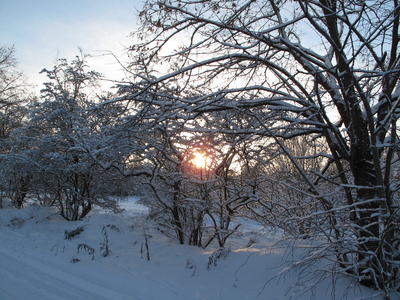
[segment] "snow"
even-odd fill
[[[280,275],[288,266],[287,260],[298,254],[288,254],[287,245],[283,243],[277,243],[280,233],[274,233],[251,222],[244,222],[241,233],[233,237],[230,242],[230,251],[218,258],[213,249],[205,250],[197,247],[180,245],[171,237],[166,236],[157,230],[157,226],[147,218],[147,209],[136,203],[137,199],[133,197],[119,204],[126,209],[122,215],[98,211],[83,221],[67,222],[52,208],[35,205],[19,210],[7,207],[0,210],[0,299],[141,299],[145,300],[158,299],[270,299],[275,300],[292,299],[344,299],[378,299],[371,290],[358,286],[348,278],[340,278],[334,286],[329,277],[318,284],[317,288],[309,290],[299,284],[299,275],[293,271]],[[69,232],[82,226],[83,231],[70,239],[65,239],[65,230]],[[106,244],[111,253],[104,257]]]

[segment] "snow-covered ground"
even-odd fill
[[[309,290],[298,284],[299,274],[292,272],[279,276],[278,274],[287,267],[287,261],[297,254],[289,254],[283,243],[276,244],[277,238],[264,229],[257,228],[256,224],[248,223],[241,227],[242,232],[231,239],[231,252],[223,253],[218,259],[213,249],[204,250],[196,247],[178,245],[175,240],[167,237],[158,231],[152,222],[146,219],[146,208],[136,204],[136,198],[131,198],[121,204],[127,211],[122,215],[96,212],[84,221],[67,222],[50,207],[31,206],[21,210],[8,208],[0,209],[0,299],[86,299],[141,299],[146,300],[211,299],[269,299],[273,300],[294,299],[378,299],[371,290],[353,284],[349,278],[343,278],[333,283],[329,277],[319,284],[317,288]],[[84,230],[70,239],[65,239],[66,233],[78,228]],[[250,237],[255,242],[248,248]]]

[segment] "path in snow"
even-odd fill
[[[51,299],[83,299],[87,300],[108,299],[157,299],[161,293],[166,299],[184,299],[177,294],[175,288],[140,270],[131,269],[127,270],[118,266],[100,264],[95,261],[84,261],[72,264],[69,256],[64,258],[63,253],[67,253],[69,246],[61,234],[63,230],[59,225],[63,226],[78,222],[48,222],[44,216],[53,214],[47,210],[47,214],[42,212],[43,216],[34,211],[37,207],[31,209],[28,213],[23,210],[10,209],[8,218],[9,222],[0,222],[0,226],[4,227],[0,231],[0,300]],[[136,203],[137,198],[130,198],[120,204],[126,211],[123,215],[131,218],[140,216],[146,212],[146,208]],[[24,224],[19,224],[10,220],[24,220]],[[30,226],[26,223],[39,224],[35,231],[35,225]],[[72,253],[77,254],[75,246]],[[8,213],[5,209],[1,213]],[[107,223],[107,217],[103,222]],[[152,289],[155,285],[158,289]],[[11,227],[10,224],[17,224]]]

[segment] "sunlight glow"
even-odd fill
[[[193,159],[191,161],[196,168],[202,169],[206,168],[207,164],[207,158],[203,153],[199,152],[195,152],[193,155]]]

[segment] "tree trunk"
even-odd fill
[[[184,234],[180,217],[178,203],[179,199],[180,183],[179,181],[174,183],[174,187],[173,206],[171,210],[172,211],[174,226],[175,224],[175,230],[177,234],[178,238],[180,244],[184,244]]]
[[[385,239],[390,238],[390,235],[381,235],[382,216],[386,214],[383,210],[382,202],[386,199],[380,199],[379,192],[379,187],[377,183],[376,171],[372,162],[372,154],[364,140],[360,144],[353,145],[353,154],[351,167],[354,178],[354,182],[357,187],[356,198],[356,203],[354,210],[356,216],[358,251],[357,255],[358,265],[358,274],[360,279],[360,283],[366,286],[382,289],[386,283],[386,276],[388,265],[385,263],[387,254],[393,251],[387,252],[382,245],[391,244]]]

